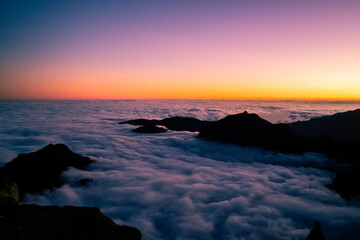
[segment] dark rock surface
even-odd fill
[[[261,118],[258,115],[245,113],[230,115],[220,120],[209,123],[209,124],[201,129],[198,137],[217,141],[228,142],[239,145],[246,146],[262,147],[264,149],[287,153],[295,153],[314,152],[321,153],[331,158],[339,160],[343,162],[352,163],[357,159],[357,150],[360,144],[354,143],[338,143],[328,138],[323,138],[319,139],[296,135],[287,124],[273,124]]]
[[[3,206],[14,206],[18,205],[19,201],[19,190],[17,184],[11,180],[6,178],[2,179],[0,179],[0,207]]]
[[[330,116],[314,119],[304,122],[300,122],[288,124],[273,124],[261,118],[255,114],[250,114],[246,112],[234,115],[230,115],[222,119],[213,122],[203,121],[197,119],[180,117],[167,118],[162,120],[153,120],[139,119],[122,122],[122,124],[145,125],[133,131],[140,132],[160,132],[165,130],[159,129],[154,125],[160,125],[172,130],[179,131],[199,131],[198,137],[210,140],[233,143],[238,145],[260,147],[269,150],[287,153],[295,153],[314,152],[321,153],[331,158],[339,160],[350,164],[359,163],[358,152],[360,145],[360,109],[358,110],[340,113]]]
[[[123,124],[140,125],[159,125],[158,123],[162,120],[156,120],[140,119],[135,119],[133,120],[126,121],[122,122],[119,122],[119,124]]]
[[[307,238],[307,240],[325,240],[325,238],[322,233],[320,225],[320,222],[319,221],[315,221],[314,226],[314,227],[310,232]]]
[[[78,186],[88,186],[91,182],[92,184],[93,179],[91,178],[81,178],[77,183]]]
[[[294,135],[289,127],[284,124],[273,124],[261,118],[258,115],[245,112],[243,113],[234,115],[230,115],[220,120],[209,123],[209,124],[201,129],[198,137],[216,141],[227,142],[239,145],[261,147],[265,149],[269,149],[284,152],[291,152],[300,153],[304,151],[303,146],[305,142],[300,138]]]
[[[318,152],[323,153],[332,157],[336,155],[333,141],[321,139],[321,140],[304,137],[294,134],[290,127],[285,124],[273,124],[261,118],[258,115],[245,112],[240,114],[230,115],[220,120],[211,122],[207,121],[202,121],[194,118],[178,117],[167,118],[162,120],[155,120],[137,119],[119,123],[121,124],[144,125],[133,130],[134,132],[151,133],[157,133],[166,131],[154,125],[162,126],[175,131],[190,131],[192,132],[199,131],[198,137],[210,140],[228,142],[239,145],[259,147],[266,149],[289,153]]]
[[[360,109],[335,114],[333,115],[316,118],[306,121],[301,121],[288,124],[294,133],[298,135],[317,139],[328,138],[334,141],[339,143],[343,143],[360,142]]]
[[[20,205],[18,206],[0,208],[0,238],[4,240],[31,240],[44,239],[61,240],[65,239],[70,240],[86,240],[84,239],[115,240],[137,240],[141,239],[141,232],[135,228],[126,226],[120,226],[116,224],[109,218],[102,214],[98,208],[64,206],[66,207],[29,205]]]
[[[145,133],[161,133],[167,131],[167,129],[162,127],[159,127],[155,125],[150,124],[146,124],[146,125],[139,127],[131,131],[134,131],[132,132]]]
[[[196,119],[197,118],[183,117],[172,117],[170,118],[166,118],[162,120],[161,120],[159,125],[162,125],[171,130],[178,131],[187,131],[194,132],[199,131],[210,122],[204,121]]]
[[[69,167],[73,167],[83,169],[93,161],[88,158],[72,152],[66,145],[60,144],[53,145],[52,143],[42,149],[35,152],[24,154],[19,154],[17,157],[0,169],[0,179],[9,179],[15,182],[19,188],[20,198],[21,199],[28,193],[38,193],[44,190],[62,186],[65,180],[61,178],[61,173]]]
[[[163,126],[170,130],[179,131],[187,131],[194,132],[199,131],[205,126],[209,123],[209,121],[205,121],[199,120],[195,118],[185,117],[170,117],[172,118],[167,118],[160,120],[156,120],[138,119],[121,122],[118,124],[123,124],[142,125],[147,126],[156,125]]]
[[[360,165],[358,164],[350,164],[345,167],[337,169],[335,169],[336,175],[331,184],[328,184],[327,187],[335,191],[341,195],[344,198],[349,200],[358,196],[360,196]]]

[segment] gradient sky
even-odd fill
[[[251,1],[106,1],[0,1],[0,98],[50,99],[149,98],[273,99],[360,99],[360,1],[307,0],[291,1],[273,1],[267,0]]]

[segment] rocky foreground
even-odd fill
[[[130,240],[137,240],[141,239],[141,232],[135,228],[126,226],[120,226],[114,223],[112,220],[101,213],[99,208],[63,206],[65,207],[51,206],[47,206],[29,205],[25,204],[23,205],[0,208],[0,233],[1,239],[35,240],[40,239],[65,240],[86,240],[90,239],[113,240],[119,240],[123,239]]]
[[[40,193],[47,189],[53,189],[62,186],[66,181],[61,177],[61,173],[71,167],[83,169],[93,161],[88,158],[72,152],[68,147],[62,144],[49,144],[41,150],[31,153],[20,155],[0,169],[0,239],[28,240],[37,239],[66,239],[73,240],[92,239],[107,240],[118,239],[137,240],[141,239],[141,232],[135,228],[126,226],[120,226],[116,224],[110,219],[101,213],[100,208],[64,206],[66,207],[19,204],[25,195],[30,193]],[[89,182],[89,179],[79,179],[79,184]]]
[[[277,152],[301,154],[307,152],[314,152],[323,154],[332,159],[336,160],[335,164],[327,166],[327,170],[333,171],[338,175],[328,187],[336,191],[343,197],[348,199],[360,196],[360,185],[356,184],[360,181],[360,160],[358,156],[358,150],[360,146],[360,109],[357,110],[346,112],[300,122],[285,124],[273,124],[255,114],[250,114],[246,112],[234,115],[230,115],[224,118],[213,122],[203,121],[193,118],[176,117],[159,120],[154,120],[138,119],[122,122],[119,124],[129,124],[141,126],[133,130],[134,132],[153,133],[165,132],[166,130],[199,132],[198,137],[203,139],[230,143],[243,146],[259,147],[267,150],[271,150]]]
[[[18,185],[20,198],[21,199],[27,194],[40,193],[44,190],[60,187],[66,182],[61,176],[61,173],[71,167],[83,169],[88,165],[93,162],[90,158],[82,156],[73,152],[64,144],[50,144],[42,149],[35,152],[24,154],[19,154],[17,157],[0,169],[0,179],[10,179]]]

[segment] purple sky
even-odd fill
[[[360,99],[360,29],[360,2],[356,1],[133,1],[126,2],[115,1],[11,1],[1,3],[0,18],[0,71],[2,72],[0,98],[295,98]]]

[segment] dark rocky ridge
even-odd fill
[[[145,133],[161,133],[167,131],[167,129],[162,127],[159,127],[155,125],[150,124],[146,124],[146,125],[139,127],[131,131],[134,131],[132,132]]]
[[[101,213],[99,208],[64,206],[66,207],[50,206],[26,205],[27,204],[19,205],[19,200],[27,193],[37,193],[47,189],[58,187],[64,184],[64,179],[61,178],[61,173],[69,167],[74,167],[82,169],[92,162],[88,157],[84,157],[71,151],[68,147],[62,144],[51,144],[36,152],[20,155],[0,169],[0,239],[9,240],[62,239],[76,240],[89,239],[109,240],[122,239],[136,240],[141,239],[141,232],[135,228],[126,226],[120,226],[116,224],[110,219]],[[90,183],[91,179],[85,178],[79,180],[78,184],[84,186]]]
[[[258,115],[245,113],[230,115],[222,119],[210,123],[201,129],[198,137],[217,141],[234,143],[238,145],[260,147],[267,150],[273,150],[278,152],[299,154],[307,152],[315,152],[323,154],[331,158],[339,160],[343,162],[353,163],[357,155],[357,146],[360,146],[358,143],[338,143],[328,138],[324,138],[318,139],[299,135],[293,132],[291,128],[288,124],[273,124],[261,118]]]
[[[166,118],[161,120],[157,120],[137,119],[118,123],[121,124],[141,125],[146,126],[146,128],[139,128],[135,129],[137,133],[138,132],[142,132],[147,133],[148,129],[151,129],[151,126],[160,125],[158,126],[163,126],[170,130],[179,131],[187,131],[194,132],[199,131],[205,126],[209,123],[209,121],[205,121],[199,120],[195,118],[185,117],[172,117],[170,118]],[[149,133],[153,133],[150,130]],[[157,133],[159,132],[155,131],[153,131]]]
[[[51,189],[62,186],[65,180],[61,177],[61,173],[69,167],[73,167],[83,169],[93,161],[88,158],[72,152],[65,144],[50,144],[42,149],[35,152],[24,154],[19,154],[17,157],[0,169],[0,179],[10,179],[17,184],[20,194],[20,199],[22,199],[26,193],[39,193],[46,189]]]
[[[50,206],[26,205],[0,207],[0,235],[2,240],[29,240],[46,239],[61,240],[65,239],[70,240],[86,240],[90,239],[109,240],[118,240],[122,239],[131,240],[141,240],[141,232],[135,228],[126,226],[120,226],[116,224],[109,218],[102,214],[98,208],[90,207],[80,207],[64,206],[66,207]]]
[[[327,138],[339,143],[347,143],[360,142],[360,109],[339,113],[333,115],[316,118],[306,121],[301,121],[288,124],[288,125],[295,134],[301,136],[318,139]]]
[[[273,124],[261,118],[258,115],[245,112],[243,113],[234,115],[230,115],[222,119],[210,123],[201,129],[198,137],[222,142],[228,142],[239,145],[261,147],[265,149],[275,150],[283,152],[299,153],[303,152],[304,141],[293,134],[289,127],[284,124]]]
[[[210,140],[225,142],[245,146],[249,146],[260,147],[267,150],[272,150],[277,152],[301,154],[307,152],[315,152],[323,154],[337,161],[334,166],[328,166],[327,170],[335,171],[337,175],[332,184],[327,186],[336,191],[343,197],[349,199],[360,195],[360,185],[354,183],[360,182],[360,160],[358,156],[358,149],[360,149],[360,109],[354,111],[350,111],[307,121],[288,124],[273,124],[261,118],[255,114],[249,114],[246,112],[234,115],[230,115],[222,119],[211,122],[196,120],[198,119],[177,117],[160,120],[152,120],[140,119],[121,122],[135,125],[152,124],[168,126],[164,125],[172,119],[172,124],[168,124],[172,130],[181,131],[199,131],[198,137]],[[193,126],[188,119],[191,119],[191,123],[198,123],[197,128]],[[173,125],[178,123],[178,127]]]
[[[204,121],[196,119],[197,118],[181,117],[173,117],[171,118],[167,118],[159,121],[158,125],[162,125],[171,130],[178,131],[187,131],[194,132],[199,131],[210,122]]]
[[[233,143],[238,145],[260,147],[269,150],[274,150],[279,152],[290,153],[319,152],[327,156],[345,162],[353,163],[356,155],[356,148],[360,146],[360,142],[354,142],[344,143],[335,141],[324,133],[320,138],[297,134],[303,130],[293,131],[294,128],[301,129],[305,126],[313,126],[302,122],[301,128],[291,124],[273,124],[261,118],[258,115],[245,112],[240,114],[230,115],[222,119],[212,122],[199,120],[194,118],[174,117],[161,120],[154,120],[138,119],[122,122],[120,124],[142,125],[144,126],[133,130],[137,132],[160,132],[164,130],[158,128],[154,125],[159,125],[175,131],[199,131],[198,137],[210,140]],[[337,131],[340,134],[343,125],[347,124],[347,128],[351,128],[348,123],[351,121],[353,125],[360,125],[355,121],[349,120],[348,112],[340,114],[336,114],[337,118],[336,125],[340,126],[340,130],[334,130],[332,125],[333,132]],[[360,132],[355,131],[353,139],[360,139]],[[340,123],[342,114],[346,115],[345,118],[346,123]],[[360,110],[355,113],[350,115],[355,116],[360,115]],[[331,116],[322,118],[326,123]]]

